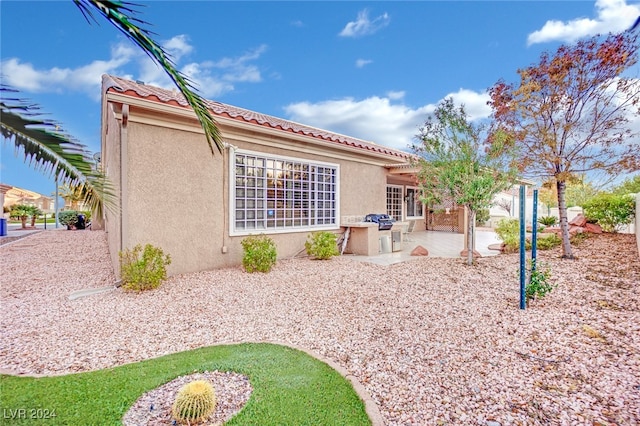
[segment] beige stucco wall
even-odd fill
[[[221,154],[213,156],[203,136],[199,134],[132,122],[128,129],[128,147],[127,196],[128,208],[124,215],[128,223],[128,232],[124,235],[123,247],[149,243],[161,248],[173,258],[167,272],[174,274],[214,268],[225,265],[225,259],[221,251],[223,226],[222,203],[223,175]]]
[[[387,174],[384,166],[389,158],[363,157],[362,153],[336,150],[306,142],[297,135],[289,135],[266,130],[254,131],[255,127],[236,126],[234,121],[217,123],[229,148],[212,156],[198,123],[187,117],[163,117],[139,105],[123,109],[117,101],[114,108],[107,108],[106,121],[108,132],[104,135],[103,156],[108,175],[116,180],[120,173],[120,165],[123,160],[126,170],[122,177],[121,214],[108,214],[106,226],[112,260],[117,264],[119,250],[149,243],[161,248],[173,258],[167,272],[172,275],[241,264],[243,254],[241,242],[245,235],[230,236],[229,229],[228,166],[230,149],[238,149],[339,165],[339,209],[337,217],[386,211],[386,194]],[[276,244],[279,258],[291,257],[301,252],[310,230],[269,234]],[[339,223],[331,230],[341,232]],[[125,114],[127,126],[121,125]]]
[[[120,218],[121,205],[120,202],[121,197],[120,190],[120,148],[122,129],[120,122],[116,118],[112,106],[108,106],[103,116],[103,138],[101,150],[103,164],[105,168],[105,173],[110,183],[113,187],[113,191],[116,196],[114,201],[115,205],[110,208],[105,208],[105,219],[104,228],[106,232],[112,262],[116,276],[119,276],[119,260],[118,253],[121,247]]]

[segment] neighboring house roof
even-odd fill
[[[30,204],[45,201],[51,202],[51,198],[36,192],[25,189],[4,184],[0,184],[0,188],[4,194],[4,206],[8,207],[15,204]]]
[[[393,149],[371,142],[335,133],[260,113],[213,101],[207,100],[207,105],[214,116],[225,117],[272,128],[283,131],[311,137],[335,144],[344,145],[354,148],[370,151],[395,157],[400,161],[405,161],[410,157],[409,153]],[[181,93],[176,90],[169,90],[147,85],[118,77],[109,75],[103,75],[103,92],[116,92],[152,101],[190,109],[190,107]]]

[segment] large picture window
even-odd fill
[[[337,225],[338,209],[338,166],[334,165],[237,151],[233,157],[233,165],[232,192],[234,200],[232,224],[234,232],[249,233],[257,230],[268,231],[281,231],[312,228],[323,229],[333,228]]]

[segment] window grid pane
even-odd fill
[[[236,230],[271,229],[281,229],[305,227],[310,228],[336,224],[337,210],[336,197],[337,187],[337,168],[298,161],[283,160],[273,157],[259,157],[247,154],[236,153],[234,187],[236,206],[234,222]]]
[[[387,186],[387,196],[386,200],[387,204],[387,214],[393,218],[398,221],[402,221],[402,187],[397,187]]]

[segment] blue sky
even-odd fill
[[[191,77],[206,98],[406,150],[421,125],[440,100],[452,96],[457,103],[463,103],[474,120],[489,116],[487,89],[500,79],[517,82],[517,69],[537,63],[541,53],[596,33],[619,32],[629,27],[640,14],[640,2],[620,0],[589,1],[432,1],[308,2],[136,1],[139,18],[150,23],[156,39],[172,54],[179,69]],[[99,25],[87,22],[72,1],[1,1],[0,6],[0,43],[2,82],[20,90],[22,96],[36,103],[92,152],[100,150],[100,75],[108,73],[164,87],[172,87],[167,77],[138,48],[98,15]],[[14,154],[13,144],[2,141],[0,182],[50,195],[54,190],[53,178],[33,170]]]

